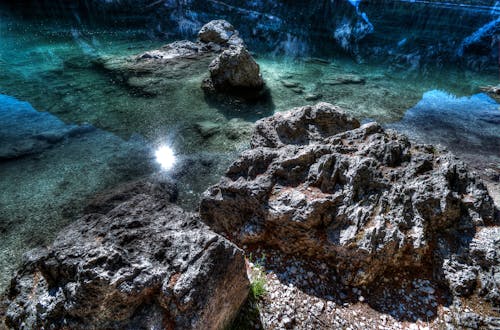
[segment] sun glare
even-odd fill
[[[162,169],[167,170],[169,170],[175,165],[176,161],[176,157],[173,151],[170,147],[166,146],[162,146],[156,150],[155,154],[156,158],[156,161],[161,165]]]

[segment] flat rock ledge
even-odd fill
[[[445,150],[429,145],[413,144],[404,136],[383,128],[375,122],[362,125],[339,108],[325,103],[319,103],[275,115],[257,122],[251,142],[251,149],[244,152],[230,167],[220,182],[206,191],[200,204],[200,216],[211,228],[227,237],[238,245],[277,249],[286,254],[323,262],[337,273],[341,284],[356,287],[380,287],[379,278],[398,281],[396,274],[405,271],[433,279],[454,297],[467,296],[476,293],[497,307],[500,303],[500,240],[498,234],[498,211],[481,180],[461,161]]]
[[[201,222],[196,214],[186,212],[169,202],[176,196],[171,185],[164,183],[147,183],[143,182],[108,196],[100,196],[103,202],[92,205],[92,212],[72,224],[59,234],[52,246],[46,249],[37,249],[25,255],[24,263],[12,282],[3,300],[4,325],[9,329],[222,329],[231,322],[247,296],[249,286],[243,252],[227,240],[211,231]]]

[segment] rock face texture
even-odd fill
[[[223,45],[243,46],[244,44],[243,40],[239,36],[239,32],[228,22],[224,20],[215,20],[208,23],[201,28],[198,34],[199,39],[201,42],[208,43],[212,42]]]
[[[483,242],[480,235],[489,228],[478,229],[495,223],[496,211],[491,198],[481,181],[467,169],[466,165],[449,153],[431,146],[412,144],[407,138],[392,131],[386,131],[375,122],[360,126],[359,122],[332,105],[321,103],[317,105],[294,109],[257,122],[250,147],[229,169],[220,182],[205,193],[200,208],[201,218],[214,229],[224,234],[238,244],[254,244],[276,247],[288,254],[322,259],[337,270],[343,284],[359,286],[373,284],[379,276],[401,269],[419,269],[447,276],[456,288],[465,285],[475,286],[469,278],[478,279],[486,295],[492,292],[489,287],[499,284],[498,273],[490,266],[498,262],[494,249],[499,240],[491,232],[488,245],[471,243],[476,241]],[[443,271],[442,264],[451,262],[459,258],[466,268],[474,268],[473,276],[461,276],[455,281],[450,272]]]
[[[176,195],[169,184],[154,182],[135,185],[110,196],[100,197],[104,202],[93,205],[90,213],[63,230],[50,248],[35,250],[27,254],[22,268],[13,279],[4,301],[6,327],[15,329],[220,329],[229,323],[247,296],[248,282],[243,254],[238,248],[203,225],[195,214],[188,213],[168,202]]]
[[[210,75],[209,81],[204,82],[205,86],[210,85],[216,90],[223,91],[238,89],[260,90],[264,86],[264,82],[260,74],[260,68],[248,51],[244,46],[233,46],[223,52],[213,60],[209,67]]]

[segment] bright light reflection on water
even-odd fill
[[[161,146],[155,151],[156,160],[161,166],[163,170],[170,170],[175,165],[176,161],[176,157],[172,149],[168,146]]]

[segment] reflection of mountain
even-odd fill
[[[0,94],[0,160],[20,157],[31,154],[37,154],[48,148],[60,143],[69,138],[94,131],[93,127],[89,125],[75,126],[77,125],[66,125],[56,117],[48,113],[36,111],[29,103],[20,101],[12,97]]]
[[[487,185],[490,193],[500,207],[500,108],[497,102],[485,94],[478,94],[468,97],[457,97],[442,91],[433,90],[424,94],[422,100],[414,107],[407,111],[402,121],[387,126],[407,135],[418,142],[430,144],[440,144],[452,151],[480,174]]]
[[[493,154],[500,157],[500,112],[498,103],[485,94],[477,94],[470,97],[457,97],[442,91],[434,90],[425,93],[421,101],[406,113],[402,121],[389,126],[426,143],[439,143],[458,152]]]

